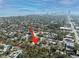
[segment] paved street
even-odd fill
[[[68,18],[69,22],[71,25],[72,31],[73,31],[75,35],[75,40],[76,38],[75,42],[78,44],[79,44],[79,39],[76,29],[73,27],[75,27],[73,23],[71,21],[72,19],[69,15]]]

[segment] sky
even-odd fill
[[[18,16],[22,15],[35,14],[70,14],[79,15],[79,0],[0,0],[0,16]]]

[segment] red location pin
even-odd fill
[[[34,43],[35,44],[39,43],[38,42],[38,38],[34,36],[32,39],[32,40]]]
[[[29,32],[31,32],[32,36],[32,43],[33,41],[35,45],[36,44],[38,43],[38,38],[35,36],[33,30],[32,32],[32,27],[29,28]]]

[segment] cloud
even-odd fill
[[[30,8],[18,8],[19,11],[34,11],[36,9],[32,8],[28,7]]]
[[[64,4],[68,5],[73,4],[78,1],[76,0],[60,0],[59,2],[60,4]]]

